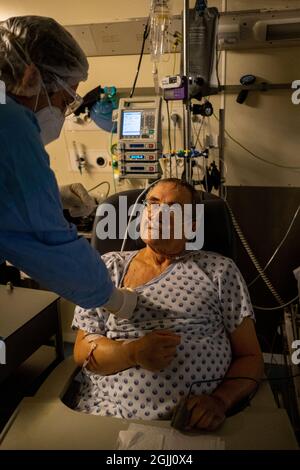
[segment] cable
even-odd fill
[[[166,104],[167,111],[168,129],[168,134],[169,152],[169,173],[170,179],[172,176],[172,151],[171,134],[171,130],[170,113],[168,100],[165,100]]]
[[[280,296],[277,292],[269,279],[262,269],[259,262],[253,252],[249,245],[247,240],[244,235],[234,215],[232,210],[227,201],[225,201],[226,205],[228,209],[235,229],[240,239],[243,246],[250,258],[252,262],[270,291],[281,307],[284,303]]]
[[[174,146],[173,146],[175,153],[175,165],[176,177],[178,180],[178,162],[176,150],[177,146],[176,137],[176,132],[177,122],[175,121],[173,121],[174,133]]]
[[[218,44],[217,42],[216,49],[217,58],[216,61],[216,73],[218,85],[219,88],[219,90],[221,86],[219,74],[219,67],[222,50],[221,52],[220,50],[218,54]]]
[[[266,269],[270,264],[273,260],[276,255],[288,236],[295,221],[297,216],[300,209],[300,205],[299,205],[294,215],[292,220],[286,233],[271,257],[263,269],[264,272]],[[258,275],[255,279],[248,284],[248,287],[251,287],[260,277],[260,275]]]
[[[170,155],[172,151],[171,134],[171,127],[170,116],[170,112],[169,107],[168,100],[165,100],[166,104],[167,111],[168,123],[168,136],[169,150]]]
[[[291,375],[284,377],[276,377],[272,378],[266,377],[268,378],[263,378],[260,380],[255,379],[252,377],[245,376],[227,377],[220,377],[216,379],[209,379],[197,381],[192,382],[189,389],[188,396],[188,398],[190,394],[193,386],[196,385],[200,385],[204,383],[221,382],[229,380],[247,380],[255,382],[255,383],[257,387],[263,382],[284,381],[292,380],[292,379],[300,376],[300,373],[292,375]]]
[[[198,381],[194,381],[191,385],[189,389],[188,396],[188,398],[190,394],[193,386],[196,385],[200,385],[204,383],[208,383],[215,382],[230,380],[241,380],[241,379],[245,380],[249,380],[255,382],[258,387],[259,385],[259,381],[251,377],[243,376],[238,376],[234,377],[221,377],[217,379],[210,379]]]
[[[208,192],[208,180],[207,175],[208,177],[207,172],[207,165],[206,158],[203,158],[203,170],[205,185],[205,191]]]
[[[101,186],[101,185],[106,184],[108,185],[108,189],[107,193],[105,197],[107,198],[108,194],[109,196],[110,190],[110,183],[108,181],[104,181],[100,183],[87,191],[88,192],[90,192],[96,189]]]
[[[113,139],[114,129],[117,124],[118,123],[114,122],[113,123],[112,129],[110,135],[109,152],[111,159],[112,169],[112,173],[114,188],[114,192],[117,193],[116,183],[115,179],[114,168],[114,163],[112,151],[113,147]]]
[[[216,74],[218,86],[219,91],[221,87],[221,86],[219,74],[219,63],[221,55],[221,50],[219,54],[218,53],[218,41],[216,37],[215,51],[216,57]],[[218,29],[218,24],[217,27]],[[219,23],[219,20],[218,21]]]
[[[177,54],[176,56],[177,52],[177,48],[178,44],[176,41],[173,46],[174,48],[173,52],[174,54],[174,59],[172,75],[173,75],[174,77],[176,68]],[[172,99],[171,104],[171,110],[170,112],[172,116],[173,110],[173,106],[174,102]],[[176,147],[175,148],[176,150]]]
[[[135,202],[130,215],[129,219],[124,236],[120,252],[122,253],[124,250],[125,244],[127,240],[128,234],[128,230],[131,222],[137,205],[142,196],[148,191],[150,187],[157,183],[158,180],[157,180],[152,183],[140,193]]]
[[[194,144],[196,149],[198,144],[198,142],[201,147],[201,142],[199,141],[200,135],[201,130],[204,123],[204,116],[199,124],[199,128],[197,132],[197,136],[196,134],[196,130],[193,122],[192,120],[192,124],[194,132],[196,139],[195,143]]]
[[[147,22],[144,29],[142,46],[140,55],[137,69],[135,78],[132,89],[130,94],[130,98],[132,98],[134,94],[140,70],[142,60],[144,52],[145,44],[147,39],[149,35],[150,29],[149,27],[150,15],[147,20]]]
[[[262,307],[254,305],[252,306],[255,308],[259,310],[269,310],[271,311],[281,309],[288,306],[289,305],[296,301],[299,297],[298,294],[296,297],[284,304],[276,307]]]
[[[283,165],[275,163],[258,156],[258,155],[253,152],[246,147],[238,141],[226,130],[224,130],[225,133],[230,139],[255,158],[263,162],[280,168],[292,170],[300,170],[300,167],[288,166]],[[213,114],[216,120],[219,121],[219,120],[215,114],[215,113]]]

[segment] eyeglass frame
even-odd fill
[[[72,96],[73,100],[72,102],[66,105],[66,109],[63,116],[67,117],[75,112],[83,103],[83,97],[82,97],[78,94],[63,80],[57,76],[55,74],[55,79],[60,86],[71,96]],[[73,104],[76,103],[75,105]]]
[[[166,203],[161,203],[157,201],[154,201],[152,202],[146,198],[142,200],[141,203],[145,208],[149,209],[152,205],[154,206],[158,206],[162,212],[163,212],[167,213],[171,211],[172,213],[172,207],[175,206],[174,209],[178,209],[180,207],[181,210],[184,210],[184,205],[178,202]],[[167,208],[168,206],[168,210]]]

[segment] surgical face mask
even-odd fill
[[[46,145],[55,140],[59,138],[64,122],[65,118],[61,110],[54,106],[48,106],[43,108],[35,113],[41,130],[41,138],[44,145]]]

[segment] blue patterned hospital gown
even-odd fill
[[[175,406],[188,392],[192,382],[222,378],[228,369],[232,358],[228,333],[232,333],[242,322],[245,317],[254,318],[252,307],[246,285],[238,269],[232,260],[212,252],[198,251],[186,255],[172,263],[162,274],[143,285],[135,288],[139,296],[136,310],[130,320],[116,318],[102,309],[84,309],[76,307],[72,328],[103,335],[111,339],[133,339],[138,338],[155,329],[169,329],[181,335],[181,343],[177,348],[176,355],[168,367],[158,372],[152,372],[137,366],[115,374],[104,376],[91,372],[84,368],[81,374],[81,386],[76,409],[83,412],[106,416],[140,419],[169,419]],[[102,256],[116,286],[120,287],[131,259],[137,252],[114,253]],[[193,387],[193,392],[209,394],[218,386],[218,382],[212,381]]]

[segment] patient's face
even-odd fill
[[[184,234],[184,212],[183,214],[184,204],[192,204],[192,198],[188,189],[176,186],[176,184],[168,182],[159,182],[153,189],[148,192],[145,202],[146,206],[144,210],[141,225],[141,237],[145,243],[157,251],[166,254],[175,254],[180,253],[184,250],[186,241]]]

